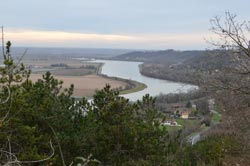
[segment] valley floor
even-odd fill
[[[63,80],[64,84],[63,83],[63,88],[66,88],[70,87],[71,84],[74,84],[74,96],[81,96],[90,97],[94,94],[97,89],[101,89],[107,84],[111,85],[112,88],[120,88],[118,87],[126,88],[124,87],[128,84],[122,81],[116,80],[110,78],[104,77],[97,75],[87,75],[85,76],[54,76],[59,80]],[[32,81],[35,81],[42,78],[42,74],[32,74],[31,77]]]

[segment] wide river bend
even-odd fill
[[[122,61],[104,60],[96,60],[92,62],[98,63],[102,63],[105,65],[103,65],[101,73],[108,76],[119,77],[121,78],[134,80],[143,83],[147,85],[147,88],[141,91],[128,94],[122,95],[123,96],[131,100],[131,101],[135,101],[141,99],[145,94],[149,94],[152,96],[156,96],[160,94],[178,93],[183,92],[187,92],[191,90],[197,89],[198,87],[193,85],[169,81],[153,78],[147,77],[142,75],[139,70],[139,65],[143,63],[141,62]]]

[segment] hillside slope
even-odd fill
[[[201,56],[205,54],[205,51],[178,51],[174,50],[170,49],[172,50],[154,51],[136,51],[123,54],[120,55],[113,58],[113,59],[118,60],[134,61],[138,61],[150,63],[170,64],[181,63],[187,60],[196,56]]]

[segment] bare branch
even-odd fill
[[[59,140],[55,131],[52,126],[49,126],[54,135],[59,148],[61,158],[63,166],[66,166],[65,162],[61,148],[61,146]]]
[[[7,93],[7,98],[4,100],[2,101],[0,98],[0,104],[3,104],[8,102],[10,98],[11,94],[10,88],[8,86],[4,86],[5,89],[6,87],[8,92]]]
[[[4,165],[7,166],[15,164],[28,164],[37,163],[41,163],[49,160],[53,157],[55,153],[55,149],[54,148],[51,139],[50,142],[50,146],[52,151],[50,155],[47,157],[43,159],[37,160],[31,161],[33,160],[29,161],[19,161],[16,156],[12,153],[5,151],[0,151],[3,152],[9,155],[15,159],[16,160],[10,161],[9,161]]]
[[[2,41],[2,52],[4,60],[6,59],[4,45],[4,27],[2,25],[1,30],[2,28],[2,39],[1,37]]]

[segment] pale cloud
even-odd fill
[[[64,0],[57,1],[49,0],[4,0],[1,4],[0,26],[3,25],[7,31],[6,34],[6,39],[13,41],[14,46],[23,46],[27,47],[32,46],[45,47],[43,46],[56,47],[102,47],[156,49],[165,49],[169,48],[178,49],[203,49],[207,47],[203,38],[207,35],[208,30],[211,26],[209,20],[215,16],[223,16],[225,11],[229,11],[238,15],[241,20],[248,20],[250,12],[248,5],[249,0],[211,0],[207,1],[197,0],[191,0],[187,1],[183,0],[105,0],[72,0],[74,1]]]
[[[35,41],[47,42],[51,40],[60,42],[61,41],[69,41],[76,40],[74,41],[84,40],[93,41],[97,40],[110,41],[125,41],[134,40],[134,37],[123,35],[116,35],[98,34],[94,34],[74,33],[69,32],[51,31],[8,31],[6,32],[5,33],[6,37],[10,39],[11,40],[18,41],[22,41],[26,40],[31,41]]]
[[[5,38],[13,42],[15,46],[28,46],[51,47],[91,47],[122,48],[145,49],[166,49],[170,48],[179,49],[198,49],[202,47],[203,49],[207,47],[204,38],[207,36],[213,36],[212,34],[208,34],[201,32],[194,33],[188,34],[139,34],[105,34],[83,33],[68,32],[56,31],[42,31],[28,30],[18,31],[12,30],[14,31],[5,31]]]

